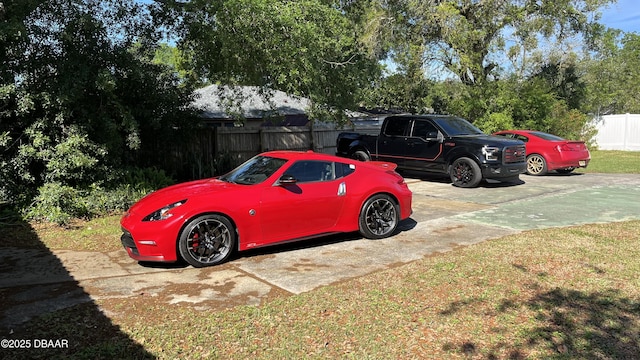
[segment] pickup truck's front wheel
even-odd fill
[[[465,188],[472,188],[477,186],[482,179],[481,171],[479,165],[471,159],[466,157],[461,157],[454,161],[450,169],[450,177],[454,186]]]
[[[356,151],[351,154],[351,158],[356,160],[363,161],[369,161],[370,159],[369,155],[364,151],[363,150],[359,150],[357,151]]]

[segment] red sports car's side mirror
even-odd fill
[[[286,185],[293,184],[297,183],[297,179],[291,175],[289,175],[285,174],[280,177],[279,182],[280,185]]]

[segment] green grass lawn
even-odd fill
[[[591,160],[587,168],[581,169],[577,169],[576,172],[587,173],[617,173],[640,174],[640,151],[620,151],[598,150],[593,150],[591,153]]]

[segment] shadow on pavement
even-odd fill
[[[443,184],[451,184],[451,186],[455,186],[451,182],[450,178],[446,175],[440,174],[432,174],[419,172],[409,171],[404,170],[400,174],[404,177],[418,180]],[[508,187],[520,185],[525,183],[522,177],[523,175],[521,174],[519,179],[502,181],[487,179],[483,179],[477,187],[484,188],[489,188]]]
[[[80,358],[103,359],[119,358],[154,359],[155,357],[132,339],[110,320],[100,307],[91,298],[65,268],[62,262],[41,242],[33,228],[27,223],[17,220],[0,225],[3,239],[0,245],[0,337],[2,344],[0,354],[3,359],[57,359]],[[37,257],[38,267],[29,266],[20,259],[26,256]],[[30,284],[26,284],[16,279],[16,274],[25,275]],[[19,218],[11,215],[11,219]]]

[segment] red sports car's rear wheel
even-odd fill
[[[377,194],[368,199],[363,206],[359,216],[359,226],[360,232],[364,237],[372,239],[379,239],[387,237],[393,234],[396,229],[399,222],[399,212],[396,204],[390,196],[383,194]]]
[[[231,254],[235,245],[236,239],[235,230],[229,219],[221,215],[212,214],[200,216],[189,222],[180,235],[178,247],[181,257],[194,267],[202,267],[214,265],[224,262]]]

